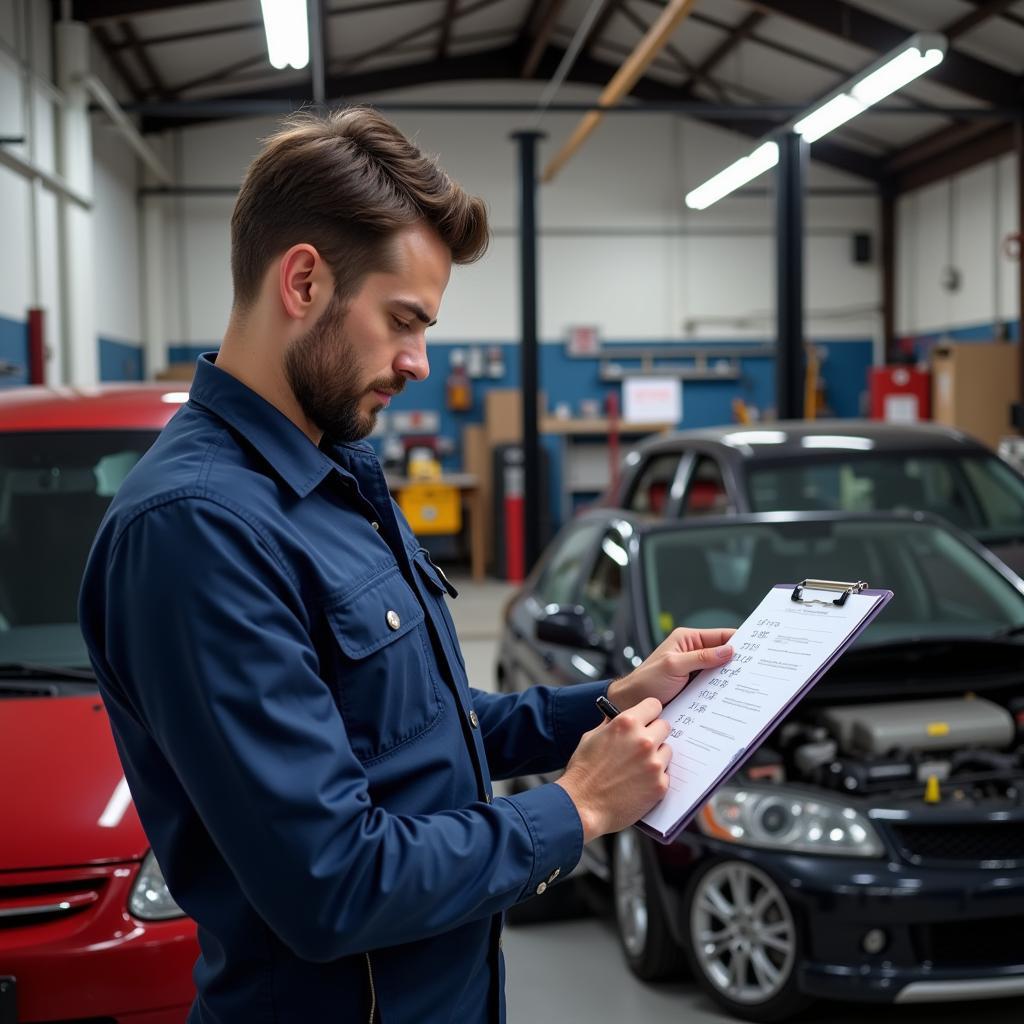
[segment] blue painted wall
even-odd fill
[[[427,380],[409,388],[390,403],[393,411],[421,409],[441,410],[441,432],[459,444],[462,426],[483,421],[484,395],[491,388],[517,387],[520,377],[519,345],[515,343],[500,344],[505,359],[505,373],[501,378],[473,380],[473,408],[463,413],[450,413],[444,406],[445,383],[449,370],[448,352],[455,347],[466,349],[469,343],[430,342],[431,373]],[[770,356],[742,359],[740,380],[685,382],[684,387],[682,429],[731,422],[733,400],[737,397],[763,410],[774,402],[774,361]],[[540,378],[549,411],[562,401],[570,405],[573,415],[578,417],[582,400],[620,392],[620,384],[600,381],[598,360],[568,357],[562,344],[540,345]],[[872,351],[871,339],[817,342],[826,355],[822,368],[829,404],[838,417],[860,416]],[[210,347],[174,345],[169,350],[170,362],[192,361]],[[677,343],[643,343],[644,348],[658,348]],[[621,362],[624,367],[639,367],[639,359]],[[743,341],[735,343],[747,348],[760,342]],[[707,342],[717,347],[729,343]],[[486,349],[492,345],[480,342]]]
[[[928,362],[933,348],[938,344],[949,342],[993,341],[997,336],[997,331],[1001,328],[1005,330],[1007,338],[1012,341],[1019,341],[1021,336],[1020,321],[1014,320],[1002,325],[992,322],[988,322],[936,332],[911,336],[901,340],[905,350],[909,350],[918,361]]]
[[[0,362],[11,368],[13,372],[0,374],[0,387],[12,387],[27,384],[28,346],[28,330],[26,322],[13,320],[5,317],[0,317]]]
[[[144,366],[144,354],[142,346],[100,336],[99,341],[100,379],[104,382],[127,381],[140,381],[145,379]]]

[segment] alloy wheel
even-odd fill
[[[755,866],[738,861],[727,861],[712,868],[701,878],[693,893],[690,914],[690,930],[693,954],[701,971],[716,989],[729,999],[739,1003],[756,1004],[767,1002],[780,993],[792,976],[796,955],[796,926],[784,894],[771,878]]]

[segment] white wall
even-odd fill
[[[104,115],[93,115],[92,145],[94,158],[91,219],[93,243],[95,329],[99,336],[136,343],[141,339],[136,159],[123,140],[112,132]],[[24,322],[29,308],[39,305],[45,310],[49,358],[48,379],[56,383],[64,379],[61,348],[62,308],[58,199],[54,193],[6,166],[0,166],[0,225],[4,244],[0,248],[0,316]],[[4,147],[46,171],[59,174],[57,155],[57,121],[59,108],[53,91],[45,85],[54,81],[51,3],[47,0],[0,0],[0,135],[25,137],[24,144]],[[93,69],[119,99],[124,99],[123,88],[98,52],[92,51]],[[29,66],[38,78],[27,74]]]
[[[687,211],[681,199],[686,190],[749,150],[752,143],[732,133],[666,114],[610,115],[556,179],[540,189],[541,337],[560,340],[570,324],[598,324],[604,337],[614,339],[770,336],[774,295],[773,202],[771,196],[730,199],[704,212]],[[478,265],[455,269],[434,335],[437,340],[513,340],[518,334],[516,147],[508,134],[534,125],[529,114],[395,112],[389,115],[468,189],[487,199],[495,236],[487,257]],[[161,200],[167,208],[167,342],[201,345],[221,338],[231,302],[228,225],[233,196]],[[813,197],[808,201],[807,298],[810,331],[820,337],[873,336],[878,327],[879,277],[876,263],[860,267],[852,263],[850,233],[877,230],[877,202],[873,196]],[[192,127],[179,132],[182,185],[238,185],[263,136],[274,130],[274,120],[245,120]],[[539,91],[535,83],[459,83],[379,96],[380,102],[486,100],[534,102]],[[541,150],[541,165],[553,156],[582,115],[548,114],[541,127],[549,135]],[[863,181],[812,165],[812,186],[866,187]],[[570,86],[559,94],[558,101],[593,101],[596,91]],[[684,321],[703,321],[686,332]],[[755,186],[771,185],[768,175]]]
[[[897,332],[906,336],[1016,319],[1018,315],[1017,265],[1003,253],[1004,237],[1017,230],[1016,157],[1012,154],[979,165],[960,175],[903,195],[897,202]],[[961,272],[960,289],[951,292],[942,285],[943,270],[951,264]]]

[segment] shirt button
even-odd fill
[[[536,889],[536,895],[542,895],[546,891],[547,887],[547,883],[543,881],[539,883]]]
[[[380,523],[376,521],[372,521],[371,524],[372,527],[375,531],[379,531],[380,527]]]
[[[493,799],[491,795],[486,793],[484,799],[487,804],[491,804]]]
[[[401,625],[401,621],[400,617],[396,611],[392,609],[387,611],[386,616],[386,622],[389,628],[394,631],[398,630]]]
[[[479,728],[479,720],[477,714],[474,710],[470,710],[469,715],[469,720],[471,725],[473,729]]]

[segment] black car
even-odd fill
[[[772,585],[808,578],[867,581],[896,593],[889,606],[733,778],[716,793],[677,842],[663,847],[631,829],[589,844],[580,867],[611,886],[618,930],[629,967],[643,979],[672,974],[685,958],[699,983],[732,1014],[759,1022],[785,1019],[812,997],[902,1003],[1024,995],[1024,583],[969,535],[925,514],[775,513],[667,522],[604,509],[584,514],[561,531],[508,609],[498,665],[499,688],[513,692],[542,681],[563,685],[626,674],[678,626],[737,626]]]
[[[826,421],[782,421],[762,426],[733,426],[687,431],[653,437],[628,454],[619,483],[603,504],[671,518],[742,512],[840,510],[853,512],[923,510],[940,516],[969,532],[1018,572],[1024,572],[1024,477],[980,443],[957,430],[932,424],[895,424],[862,420]]]

